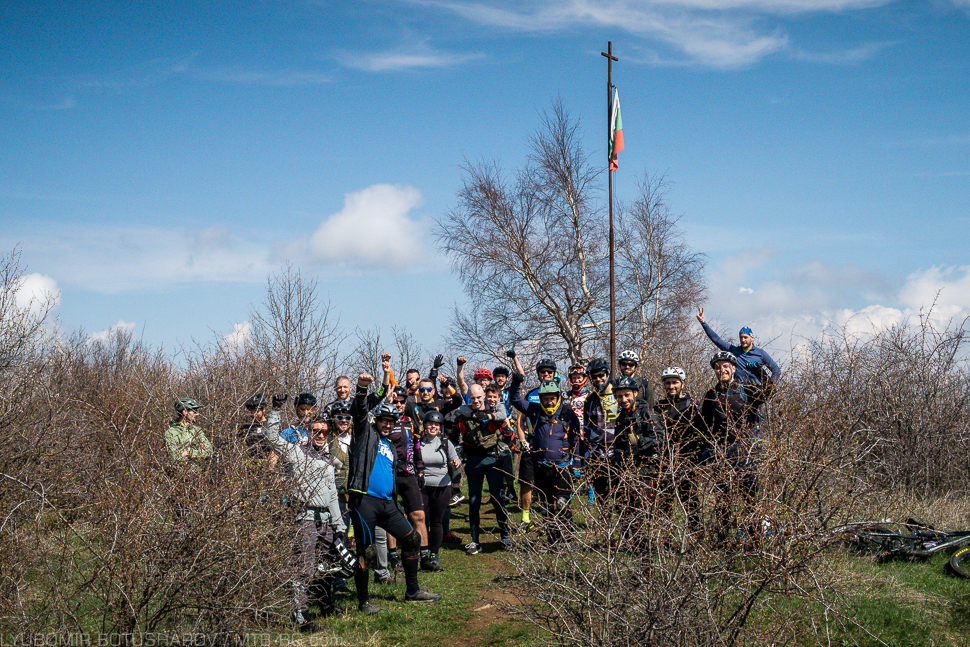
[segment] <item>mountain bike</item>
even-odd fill
[[[859,522],[847,524],[834,529],[835,533],[843,535],[850,551],[867,555],[875,555],[884,560],[896,558],[925,559],[939,552],[966,544],[970,541],[970,531],[941,531],[912,519],[905,522]],[[949,561],[949,568],[955,575],[970,579],[970,546],[964,546],[952,554]]]

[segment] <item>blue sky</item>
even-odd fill
[[[132,326],[145,341],[174,349],[181,343],[216,340],[247,321],[249,305],[260,299],[267,275],[288,260],[319,281],[338,307],[345,328],[406,325],[432,353],[446,332],[450,308],[462,292],[426,235],[430,220],[454,206],[463,160],[495,159],[511,170],[521,164],[540,112],[559,97],[582,122],[589,151],[605,149],[605,61],[599,54],[612,39],[626,145],[617,175],[617,195],[631,198],[642,173],[665,174],[672,187],[668,200],[694,248],[708,255],[709,312],[731,336],[744,323],[782,356],[794,337],[814,334],[828,321],[883,325],[906,319],[937,298],[939,320],[970,315],[970,261],[965,250],[970,218],[970,1],[793,0],[529,1],[476,3],[459,0],[344,2],[279,1],[232,3],[10,3],[0,9],[0,250],[19,245],[31,276],[25,291],[49,289],[59,293],[58,315],[64,328],[98,334],[116,325]],[[435,295],[419,312],[385,306],[407,302],[407,295]]]

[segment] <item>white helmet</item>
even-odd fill
[[[627,360],[639,364],[640,361],[637,352],[632,350],[625,350],[620,353],[617,358],[617,361]]]
[[[682,368],[678,367],[668,367],[663,370],[661,377],[662,382],[668,378],[675,378],[679,379],[684,382],[686,381],[686,373]]]

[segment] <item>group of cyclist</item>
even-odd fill
[[[388,353],[381,356],[382,382],[367,373],[336,378],[334,399],[321,408],[315,395],[303,392],[293,399],[294,424],[281,428],[287,396],[256,394],[245,403],[250,415],[240,429],[241,443],[253,457],[286,474],[294,484],[299,531],[294,551],[301,577],[294,584],[294,620],[300,631],[313,631],[308,608],[316,604],[323,616],[342,612],[333,598],[351,594],[346,581],[353,578],[359,609],[366,614],[380,613],[367,593],[372,570],[375,582],[387,582],[396,568],[404,571],[407,602],[436,601],[442,597],[419,587],[418,571],[442,571],[439,555],[443,542],[463,542],[449,527],[451,509],[463,502],[462,481],[466,481],[470,538],[464,549],[469,556],[482,552],[481,505],[486,481],[502,546],[511,547],[513,535],[531,530],[534,497],[543,514],[569,518],[574,486],[586,473],[590,500],[616,503],[619,484],[631,470],[640,477],[638,487],[624,486],[620,504],[644,509],[658,486],[663,457],[674,457],[683,476],[673,485],[693,529],[700,529],[698,491],[691,473],[718,459],[746,498],[757,491],[757,470],[751,449],[766,402],[782,373],[766,351],[754,346],[751,328],[741,328],[738,346],[722,341],[706,322],[701,308],[696,317],[718,350],[710,360],[715,382],[701,400],[687,392],[685,370],[672,365],[661,372],[659,398],[647,378],[638,374],[639,356],[634,350],[621,351],[617,359],[618,374],[612,379],[610,363],[602,357],[568,366],[564,386],[555,360],[543,359],[534,366],[538,386],[525,392],[526,372],[513,349],[506,353],[512,367],[479,368],[468,383],[465,376],[466,357],[456,357],[454,378],[440,375],[445,359],[437,355],[426,378],[409,368],[402,383],[395,382]],[[177,418],[165,434],[172,459],[192,470],[213,451],[211,444],[196,424],[199,402],[185,398],[176,401]],[[516,483],[521,521],[512,529],[508,509],[515,501]],[[562,539],[554,529],[548,539],[554,543]],[[355,543],[356,559],[347,549]]]

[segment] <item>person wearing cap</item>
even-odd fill
[[[177,416],[165,432],[166,445],[172,459],[176,462],[187,466],[190,471],[198,471],[200,467],[200,462],[211,457],[213,450],[212,445],[201,428],[196,424],[201,406],[195,399],[187,398],[180,398],[175,401],[174,406]]]
[[[710,362],[715,378],[715,385],[707,392],[701,405],[701,415],[710,444],[702,456],[716,462],[715,469],[721,473],[716,486],[722,493],[728,491],[728,484],[735,483],[746,505],[750,506],[758,489],[757,476],[757,446],[759,439],[759,417],[758,408],[770,398],[774,387],[774,380],[763,364],[752,368],[757,381],[741,382],[737,377],[737,357],[729,351],[721,350],[713,355]],[[719,533],[725,533],[730,511],[730,502],[723,496],[718,498],[718,506],[714,516],[720,523]]]
[[[734,345],[724,341],[717,334],[705,321],[704,308],[698,306],[698,313],[696,317],[707,335],[714,345],[721,350],[732,354],[737,358],[736,371],[736,378],[742,382],[749,382],[760,383],[760,367],[767,367],[773,381],[777,383],[781,378],[782,370],[766,351],[754,345],[754,339],[752,329],[746,325],[739,330],[739,345]]]
[[[571,480],[571,470],[580,466],[577,452],[580,435],[580,422],[570,406],[565,406],[559,386],[554,380],[543,381],[538,390],[539,403],[531,402],[521,396],[521,385],[525,377],[518,369],[511,377],[510,400],[513,406],[524,412],[527,422],[526,440],[520,468],[520,479],[524,482],[530,482],[547,509],[565,517],[569,516],[569,501],[572,493]],[[550,534],[550,540],[556,540],[557,536]],[[516,360],[516,368],[522,365]]]

